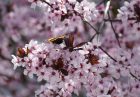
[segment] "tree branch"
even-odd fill
[[[118,61],[114,58],[108,53],[100,46],[99,45],[99,49],[100,49],[113,60],[116,62]]]
[[[110,21],[110,23],[114,34],[116,38],[117,42],[119,46],[120,47],[121,47],[120,43],[118,37],[119,39],[117,32],[116,32],[114,27],[112,21]],[[110,15],[108,10],[108,16],[109,20],[111,20],[111,16]]]

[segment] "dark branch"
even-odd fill
[[[95,37],[97,34],[96,32],[91,38],[89,41],[92,42],[92,41]]]
[[[99,2],[96,6],[97,7],[104,3],[106,3],[104,2],[108,0],[103,0]]]
[[[130,74],[131,76],[139,81],[140,81],[140,79],[138,79],[131,71]]]
[[[100,46],[99,45],[99,49],[100,49],[107,55],[114,61],[116,62],[118,61],[114,58],[108,53]]]
[[[115,36],[118,43],[119,47],[121,47],[120,43],[118,37],[119,39],[117,32],[116,32],[114,27],[112,21],[110,21],[110,23]],[[110,15],[108,10],[108,16],[109,20],[111,20],[111,16]]]
[[[45,0],[40,0],[45,3],[52,8],[54,7],[50,4],[50,3]]]
[[[88,22],[88,21],[84,20],[83,21],[93,28],[97,34],[101,33],[92,25]]]

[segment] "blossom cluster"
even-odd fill
[[[41,25],[40,21],[43,22],[43,26],[48,36],[46,36],[47,40],[40,42],[35,40],[31,40],[24,48],[18,48],[16,56],[12,54],[12,62],[14,65],[14,70],[18,67],[24,67],[24,74],[32,78],[36,77],[39,82],[45,81],[44,83],[35,93],[36,97],[72,97],[76,95],[80,97],[81,90],[86,97],[139,97],[140,93],[140,63],[139,59],[140,55],[140,24],[139,26],[140,19],[140,15],[139,11],[140,7],[140,0],[133,0],[129,2],[124,2],[124,4],[118,11],[117,17],[113,20],[110,14],[111,6],[112,8],[110,1],[108,1],[107,6],[101,5],[96,6],[95,2],[90,2],[87,0],[28,0],[31,4],[32,8],[40,7],[42,9],[44,17],[39,20],[38,24]],[[31,32],[36,32],[41,30],[36,30]],[[99,28],[96,26],[101,26]],[[102,31],[102,33],[99,32]]]
[[[45,18],[46,26],[50,28],[49,31],[50,32],[52,33],[52,37],[57,36],[59,36],[63,34],[72,33],[77,33],[84,34],[85,30],[83,26],[83,23],[87,21],[91,23],[93,25],[99,21],[101,21],[103,16],[102,12],[101,14],[103,8],[104,8],[103,6],[99,8],[96,8],[96,4],[93,2],[89,2],[86,0],[81,1],[71,0],[34,0],[30,0],[28,1],[32,3],[31,7],[32,6],[33,8],[37,6],[39,7],[43,10]],[[93,30],[92,33],[95,33]],[[98,10],[99,9],[101,10]]]
[[[16,69],[17,66],[21,66],[25,68],[24,70],[24,74],[27,75],[32,78],[34,74],[35,75],[37,76],[37,80],[39,81],[44,80],[46,81],[46,85],[42,87],[39,91],[36,92],[36,95],[51,97],[57,96],[60,97],[71,97],[71,93],[76,93],[78,96],[78,93],[82,87],[85,87],[89,97],[101,95],[103,90],[105,95],[112,88],[109,84],[109,83],[113,85],[113,83],[107,81],[108,85],[105,87],[102,86],[105,84],[99,82],[102,81],[102,76],[101,76],[104,72],[104,68],[106,68],[107,64],[107,56],[97,49],[96,46],[91,43],[88,43],[82,46],[83,50],[79,50],[69,51],[69,49],[64,50],[61,46],[48,43],[39,43],[36,41],[31,40],[29,44],[25,45],[25,48],[20,48],[18,51],[19,54],[18,57],[13,56],[12,64],[13,62]],[[101,91],[97,91],[92,90],[93,88],[98,89],[97,85],[100,83],[101,84]],[[104,91],[104,87],[106,90],[107,91]]]

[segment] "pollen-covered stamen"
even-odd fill
[[[22,58],[26,56],[26,54],[24,50],[25,49],[19,48],[18,47],[17,56]]]
[[[99,56],[98,56],[94,54],[90,54],[90,52],[87,57],[88,59],[88,63],[91,63],[92,65],[99,64]]]
[[[28,56],[29,51],[30,52],[28,48],[27,47],[27,51],[26,51],[22,48],[18,48],[17,55],[18,57],[22,58]]]
[[[53,63],[52,68],[59,71],[64,75],[67,76],[68,75],[68,71],[64,68],[64,63],[62,59],[62,58],[57,59],[59,60],[54,60]]]

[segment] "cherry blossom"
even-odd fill
[[[139,97],[140,93],[140,68],[139,64],[140,50],[140,24],[139,26],[140,18],[140,0],[117,1],[111,0],[106,1],[78,0],[21,0],[21,2],[15,0],[7,1],[0,1],[0,39],[1,43],[0,48],[0,96],[5,97],[33,97],[31,96],[40,97]]]

